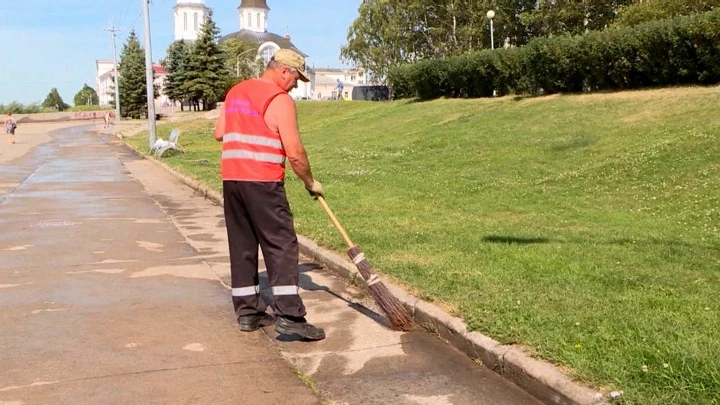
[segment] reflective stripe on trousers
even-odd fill
[[[232,296],[237,297],[242,297],[255,295],[259,294],[260,290],[260,285],[257,285],[253,286],[236,288],[232,288]]]
[[[236,288],[232,288],[232,296],[237,297],[243,297],[255,295],[259,294],[260,290],[259,284],[254,286]],[[299,286],[289,285],[291,286],[279,286],[271,287],[271,290],[274,296],[285,295],[299,295]]]
[[[287,295],[298,295],[299,293],[299,287],[295,285],[292,285],[288,286],[276,286],[272,287],[272,292],[274,296]]]

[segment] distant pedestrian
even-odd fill
[[[344,86],[341,80],[339,79],[337,79],[337,84],[336,88],[337,92],[337,100],[343,100],[343,92]]]
[[[12,117],[12,113],[8,112],[4,121],[5,130],[8,137],[8,142],[15,145],[15,133],[17,126],[16,120]]]
[[[215,139],[222,142],[221,175],[223,182],[224,208],[230,255],[232,298],[240,330],[249,332],[274,324],[277,333],[297,335],[309,340],[325,339],[324,330],[309,324],[305,318],[306,310],[299,292],[299,248],[292,215],[287,199],[284,184],[286,159],[312,196],[323,195],[322,186],[313,176],[305,149],[300,138],[295,104],[288,92],[297,87],[298,79],[309,83],[304,58],[290,49],[280,49],[274,55],[261,78],[245,80],[231,88],[227,95],[215,129]],[[258,272],[258,245],[262,251],[274,300],[274,317],[266,313],[267,305],[261,296]]]
[[[104,115],[104,128],[106,129],[109,127],[110,123],[110,113],[111,112],[107,111],[106,112]]]

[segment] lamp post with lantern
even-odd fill
[[[254,51],[254,52],[258,53],[256,49],[249,49],[240,53],[236,56],[236,77],[239,77],[240,75],[240,57]]]
[[[486,15],[486,16],[489,20],[490,24],[490,31],[491,49],[495,50],[494,49],[494,36],[493,19],[495,15],[495,13],[493,10],[489,10]],[[493,97],[497,97],[497,92],[494,88],[493,93]]]
[[[493,10],[489,10],[486,15],[486,16],[489,20],[490,24],[490,33],[491,45],[491,49],[494,49],[494,36],[493,19],[495,15],[495,13]]]

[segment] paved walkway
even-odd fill
[[[0,204],[0,325],[0,365],[0,403],[23,404],[125,404],[138,403],[269,404],[293,402],[313,405],[320,401],[298,380],[271,340],[262,334],[243,334],[233,325],[228,294],[209,268],[178,231],[162,209],[130,174],[116,153],[100,136],[92,136],[75,129],[55,133],[54,141],[39,145],[24,157],[0,166],[2,200]],[[35,136],[45,136],[41,133],[20,133],[17,147]]]
[[[276,336],[272,327],[256,333],[241,333],[235,325],[228,289],[229,267],[222,209],[198,195],[151,162],[137,157],[114,138],[85,132],[83,128],[65,128],[46,135],[55,125],[27,124],[12,155],[0,151],[0,323],[4,326],[0,331],[0,404],[56,403],[61,404],[185,403],[200,404],[315,404],[321,401],[293,372],[293,364],[303,379],[313,381],[323,402],[333,404],[537,404],[534,398],[435,338],[423,332],[399,333],[384,328],[363,293],[349,286],[307,261],[301,260],[301,288],[311,321],[326,329],[328,339],[312,344]]]

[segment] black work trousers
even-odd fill
[[[258,245],[262,251],[274,300],[273,308],[276,315],[299,318],[305,316],[306,311],[298,290],[299,273],[298,264],[299,254],[297,238],[283,182],[227,181],[223,182],[224,208],[230,255],[233,306],[238,317],[265,311],[267,306],[260,294],[258,270]]]

